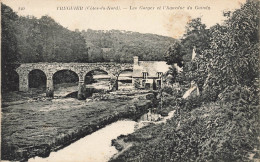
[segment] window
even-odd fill
[[[143,79],[147,79],[148,73],[149,72],[143,72]]]
[[[145,82],[147,81],[143,80],[142,81],[142,87],[146,86],[145,85]]]
[[[160,78],[162,77],[163,73],[161,72],[157,72],[157,77]]]

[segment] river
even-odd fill
[[[81,162],[85,161],[96,162],[103,162],[107,161],[117,153],[118,153],[114,146],[111,146],[111,141],[121,135],[126,135],[132,133],[136,130],[151,122],[157,124],[165,122],[169,119],[174,115],[174,111],[171,111],[167,117],[161,117],[160,115],[156,114],[150,112],[142,116],[138,122],[133,121],[129,120],[121,120],[113,123],[81,139],[62,149],[56,152],[51,152],[49,157],[45,158],[38,157],[32,158],[27,161],[32,162],[76,162],[74,161]]]
[[[78,161],[76,162],[82,161],[101,162],[108,161],[112,156],[118,152],[115,148],[116,147],[111,146],[111,140],[117,138],[119,135],[133,133],[135,128],[136,123],[137,122],[128,120],[124,120],[122,121],[118,121],[107,126],[81,139],[62,149],[56,152],[51,152],[50,156],[46,158],[43,158],[37,157],[29,159],[29,162],[51,162]]]

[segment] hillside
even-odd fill
[[[176,40],[172,38],[153,34],[143,34],[136,32],[113,30],[103,31],[105,30],[93,30],[89,29],[86,31],[82,30],[81,35],[85,38],[87,46],[89,49],[89,61],[92,62],[110,61],[123,62],[132,62],[133,56],[137,55],[142,60],[146,60],[159,61],[164,60],[163,55],[171,44],[173,44]]]

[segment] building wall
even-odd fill
[[[139,89],[147,89],[154,90],[159,88],[160,87],[162,86],[157,84],[157,80],[160,80],[157,78],[150,78],[146,79],[149,80],[150,86],[151,87],[148,87],[144,85],[142,84],[144,83],[142,83],[144,79],[143,78],[139,78],[135,77],[132,81],[134,88]],[[161,80],[161,84],[163,84],[162,82]]]

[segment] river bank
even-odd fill
[[[113,144],[120,152],[112,158],[111,157],[110,162],[114,162],[147,161],[155,162],[160,161],[239,161],[259,161],[259,137],[256,132],[259,127],[257,115],[259,111],[257,107],[252,108],[255,114],[251,114],[251,121],[245,124],[246,119],[247,112],[245,108],[240,108],[232,107],[238,110],[234,113],[231,112],[230,107],[231,103],[215,102],[199,104],[198,97],[195,99],[189,99],[179,104],[179,107],[175,107],[177,112],[173,114],[173,118],[164,123],[157,124],[153,123],[139,129],[131,134],[120,136],[113,140]]]
[[[81,101],[71,98],[62,98],[43,100],[37,100],[33,102],[27,102],[2,107],[2,160],[16,160],[23,161],[35,156],[45,157],[49,156],[50,152],[58,150],[91,133],[115,121],[126,118],[135,120],[145,113],[147,113],[149,108],[154,106],[154,94],[150,92],[138,92],[116,92],[104,95],[97,95],[90,99],[85,101]]]

